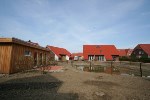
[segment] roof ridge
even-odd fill
[[[95,45],[94,43],[94,45],[90,44],[89,46],[98,46],[96,45],[101,46],[106,46],[104,45],[109,46],[116,46],[113,44],[99,44]],[[88,45],[87,43],[86,45]],[[83,44],[83,46],[84,46],[84,45]]]
[[[65,49],[65,48],[53,46],[48,45],[46,46],[57,48],[61,49]]]

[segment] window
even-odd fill
[[[99,62],[100,61],[104,61],[104,57],[105,56],[101,55],[99,56],[98,57]]]
[[[94,60],[94,56],[93,55],[89,55],[88,57],[89,61]]]
[[[142,54],[142,51],[139,51],[139,54]]]
[[[25,56],[31,56],[31,51],[27,51],[27,49],[24,53]]]

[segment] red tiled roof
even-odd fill
[[[59,55],[67,55],[69,58],[71,55],[71,53],[65,49],[63,48],[56,47],[52,46],[47,46],[51,51],[52,49],[53,54],[54,52],[58,57],[62,57]]]
[[[130,56],[133,51],[133,49],[129,49],[127,53],[127,56]]]
[[[126,49],[118,49],[119,53],[119,56],[127,56],[127,54]]]
[[[150,44],[138,44],[138,46],[140,46],[149,56],[150,54]]]
[[[119,56],[130,56],[133,50],[134,49],[118,49],[119,53]]]
[[[83,53],[72,53],[71,57],[78,56],[83,56]]]
[[[88,59],[88,55],[104,55],[107,61],[108,60],[113,60],[112,55],[118,55],[119,57],[119,52],[118,51],[114,45],[83,45],[83,53],[84,59]]]
[[[128,52],[129,53],[132,54],[130,53],[132,49],[118,49],[119,53],[119,56],[128,56]]]

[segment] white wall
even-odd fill
[[[58,61],[59,61],[59,57],[55,54],[55,60]],[[66,60],[69,60],[69,58],[66,54]]]
[[[59,58],[55,53],[55,60],[58,61],[59,59]]]
[[[66,54],[66,60],[69,60],[69,58]]]
[[[104,57],[104,61],[106,61],[105,55]]]
[[[78,56],[74,56],[74,60],[78,60]]]

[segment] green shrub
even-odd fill
[[[142,62],[146,63],[150,63],[150,58],[140,58],[139,61]]]
[[[130,58],[125,56],[121,57],[119,57],[119,61],[130,61]]]
[[[143,57],[141,58],[134,58],[136,57],[130,59],[132,60],[130,61],[135,62],[141,62],[146,63],[150,63],[150,58]]]

